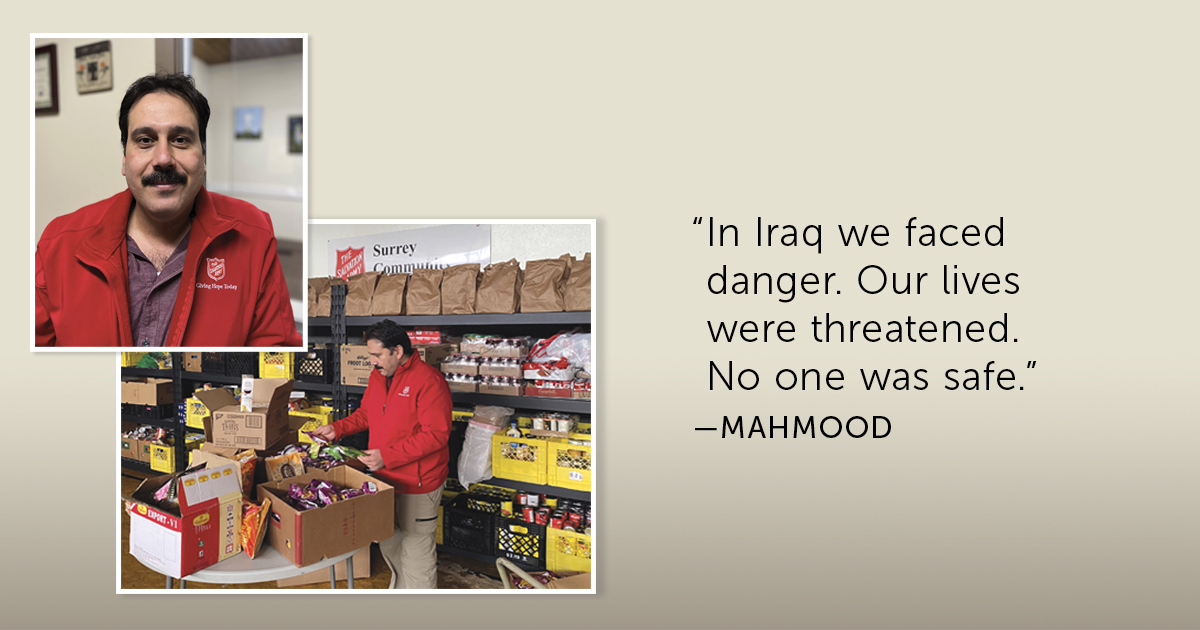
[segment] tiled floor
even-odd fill
[[[478,562],[444,553],[439,553],[438,589],[497,589],[502,588],[495,565]],[[117,509],[121,510],[122,522],[121,586],[128,589],[165,589],[166,581],[164,576],[148,569],[128,553],[129,517],[124,511],[122,502],[118,500]],[[377,544],[371,547],[371,574],[369,578],[355,578],[355,589],[387,589],[392,574],[380,555]],[[188,582],[187,589],[276,589],[280,588],[273,582],[232,585],[208,584]],[[134,491],[144,475],[134,472],[128,472],[121,477],[121,493],[128,495]],[[327,579],[317,584],[284,587],[298,589],[327,589],[329,584]],[[346,581],[337,581],[337,589],[346,588]]]

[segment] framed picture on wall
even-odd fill
[[[75,70],[78,93],[83,94],[111,90],[113,86],[113,75],[111,41],[104,41],[75,48]]]
[[[56,43],[35,48],[35,115],[59,114],[59,104]]]
[[[259,140],[262,136],[262,128],[263,108],[260,106],[236,107],[235,122],[235,138],[238,140]]]
[[[303,152],[303,131],[302,116],[291,116],[288,120],[288,149],[289,153],[297,154]]]

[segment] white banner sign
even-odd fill
[[[386,273],[411,273],[413,269],[438,269],[460,264],[475,263],[485,266],[490,263],[490,225],[449,225],[333,239],[328,241],[329,268],[335,276],[345,279],[368,270]]]

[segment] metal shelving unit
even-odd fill
[[[351,336],[348,331],[358,332],[386,318],[406,327],[430,326],[457,327],[462,332],[477,332],[461,328],[515,330],[530,328],[540,332],[555,328],[591,327],[591,312],[583,312],[453,315],[349,317],[343,315],[346,286],[340,285],[332,288],[331,317],[310,317],[308,321],[310,341],[315,334],[324,339],[332,339],[336,345],[345,344]],[[522,410],[591,414],[591,399],[585,399],[495,395],[469,392],[451,392],[455,405],[500,405]],[[533,484],[495,478],[486,483],[521,491],[544,493],[571,499],[589,501],[592,493],[553,486]],[[334,381],[335,401],[339,391],[343,397],[360,396],[365,392],[365,387],[340,385],[340,353],[334,345]],[[441,550],[489,562],[494,561],[495,557],[485,556],[439,545]],[[336,417],[343,417],[348,409],[342,408]]]

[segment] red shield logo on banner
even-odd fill
[[[225,260],[216,258],[207,258],[207,272],[210,278],[215,281],[222,280],[225,276]]]
[[[355,248],[351,247],[344,250],[335,250],[337,257],[335,271],[336,276],[343,279],[347,279],[351,276],[359,274],[364,272],[364,248]]]

